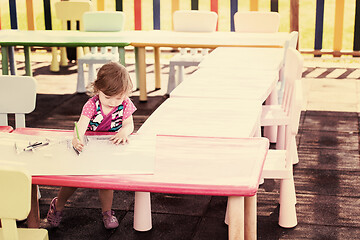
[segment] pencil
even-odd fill
[[[75,130],[77,135],[77,137],[80,141],[79,130],[78,132],[77,122],[74,122],[75,126]]]
[[[74,122],[75,126],[75,132],[76,130],[77,137],[79,140],[80,142],[80,138],[77,125],[77,122]],[[80,153],[73,145],[73,148],[77,155],[81,154]]]

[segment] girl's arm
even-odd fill
[[[78,151],[82,151],[82,150],[84,146],[84,136],[90,121],[90,120],[91,119],[84,115],[81,115],[77,123],[78,133],[79,133],[80,141],[77,136],[76,129],[74,128],[72,144],[73,144],[74,148],[78,150]]]
[[[125,143],[129,142],[128,137],[134,130],[133,116],[132,115],[122,121],[122,126],[118,132],[117,134],[113,135],[110,139],[113,143],[117,145],[121,143],[125,144]]]

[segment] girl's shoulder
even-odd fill
[[[91,101],[95,102],[99,99],[99,95],[95,95],[93,96],[88,100]]]
[[[87,107],[91,106],[95,106],[97,101],[99,100],[99,99],[98,95],[96,95],[88,99],[84,106],[89,106]]]
[[[122,103],[123,106],[125,107],[131,105],[129,106],[133,106],[134,105],[130,98],[129,97],[125,98],[125,99]]]

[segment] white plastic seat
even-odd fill
[[[124,48],[112,47],[110,52],[106,47],[100,47],[100,53],[97,47],[91,47],[91,51],[78,59],[78,67],[77,92],[81,93],[86,92],[85,84],[84,69],[84,64],[88,64],[88,82],[90,83],[94,81],[95,77],[95,71],[94,64],[104,64],[110,61],[119,61],[119,55],[124,66],[125,62],[124,54],[125,54]],[[95,12],[90,12],[84,13],[83,18],[84,31],[91,32],[91,31],[102,32],[109,32],[122,31],[124,27],[125,17],[124,12],[114,11],[99,11]]]
[[[209,11],[189,10],[179,10],[174,12],[173,19],[174,31],[181,32],[214,32],[216,29],[218,15],[214,12]],[[177,85],[183,81],[183,71],[184,67],[191,66],[198,66],[202,59],[203,59],[204,55],[208,54],[209,49],[197,49],[195,48],[190,50],[188,49],[181,48],[180,53],[171,58],[169,64],[169,76],[167,93],[169,94]],[[178,83],[176,83],[175,78],[175,67],[178,66]]]
[[[16,221],[26,219],[30,211],[31,205],[31,176],[24,170],[20,170],[18,166],[14,167],[6,166],[3,162],[0,166],[0,196],[1,194],[0,203],[0,217],[2,226],[0,229],[0,239],[5,240],[16,240],[20,239],[39,240],[48,240],[48,233],[46,229],[21,228],[17,228]]]
[[[82,17],[85,12],[94,11],[94,8],[92,2],[88,0],[73,0],[69,1],[63,1],[55,2],[55,7],[56,17],[61,20],[62,24],[62,29],[67,31],[68,27],[68,22],[70,22],[70,30],[77,30],[77,26],[79,27],[79,31],[83,29]],[[50,70],[54,72],[59,72],[58,52],[57,47],[52,47],[52,60]],[[68,61],[65,47],[60,47],[60,66],[68,66]],[[81,47],[77,47],[76,52],[77,58],[78,58],[84,55],[84,51],[88,51]]]

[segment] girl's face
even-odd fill
[[[111,96],[109,96],[105,95],[102,91],[99,91],[99,99],[101,103],[102,106],[108,108],[113,108],[118,106],[124,101],[126,97],[123,93]]]

